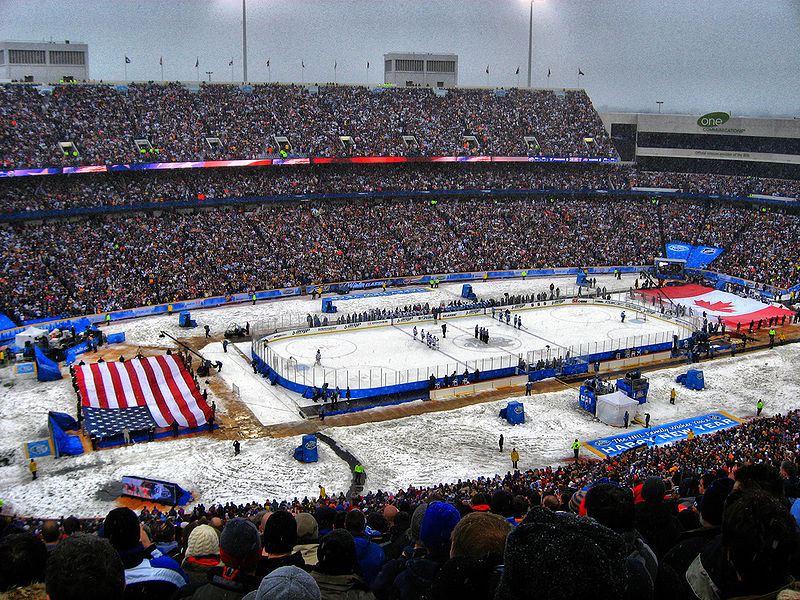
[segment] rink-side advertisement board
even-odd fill
[[[637,446],[648,445],[661,445],[680,440],[687,439],[690,429],[696,435],[702,435],[733,427],[740,425],[744,422],[721,411],[654,427],[640,429],[633,432],[605,437],[590,441],[583,444],[588,449],[604,458],[618,455]]]

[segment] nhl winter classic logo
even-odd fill
[[[306,442],[305,447],[307,450],[312,450],[316,448],[317,447],[317,443],[316,439],[314,439]]]

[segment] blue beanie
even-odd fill
[[[424,514],[420,532],[420,540],[429,551],[434,554],[449,550],[452,532],[460,520],[460,514],[456,508],[450,504],[442,502],[431,502]]]

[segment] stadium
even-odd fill
[[[103,598],[278,597],[389,599],[530,597],[695,598],[779,597],[796,589],[800,512],[798,379],[800,303],[800,126],[797,119],[722,112],[603,110],[581,83],[550,87],[550,68],[536,85],[521,86],[519,66],[504,85],[493,85],[494,65],[470,76],[470,54],[384,54],[383,84],[369,71],[340,83],[335,61],[331,83],[311,83],[302,60],[302,82],[272,78],[279,59],[263,59],[258,77],[247,77],[247,17],[242,12],[243,60],[225,59],[231,82],[200,80],[200,57],[182,80],[157,79],[127,76],[137,65],[124,53],[124,78],[99,75],[86,43],[0,42],[0,339],[0,592],[76,599],[92,588]],[[67,568],[82,555],[93,568]]]

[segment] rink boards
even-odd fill
[[[427,388],[431,374],[438,380],[446,375],[472,373],[477,369],[487,377],[515,375],[521,358],[529,365],[559,357],[563,360],[558,373],[551,369],[547,376],[561,375],[561,369],[574,369],[590,360],[608,360],[634,354],[658,352],[671,347],[673,334],[683,339],[692,333],[687,325],[662,318],[653,311],[646,321],[635,319],[635,311],[648,311],[644,307],[618,302],[575,298],[504,306],[512,313],[510,325],[492,318],[490,308],[474,308],[442,314],[436,322],[428,315],[308,328],[300,328],[274,333],[254,342],[253,355],[266,363],[279,384],[303,394],[308,387],[351,387],[354,397],[392,392],[390,388],[402,386],[401,391]],[[439,350],[432,349],[419,340],[423,330],[439,337]],[[475,326],[489,329],[489,344],[483,343],[475,337]],[[523,327],[513,328],[514,314],[522,319]],[[319,364],[314,360],[318,349],[322,358]],[[621,310],[626,310],[626,321],[621,323]],[[419,334],[415,340],[413,333],[415,326]],[[442,336],[442,326],[446,326],[447,334]]]

